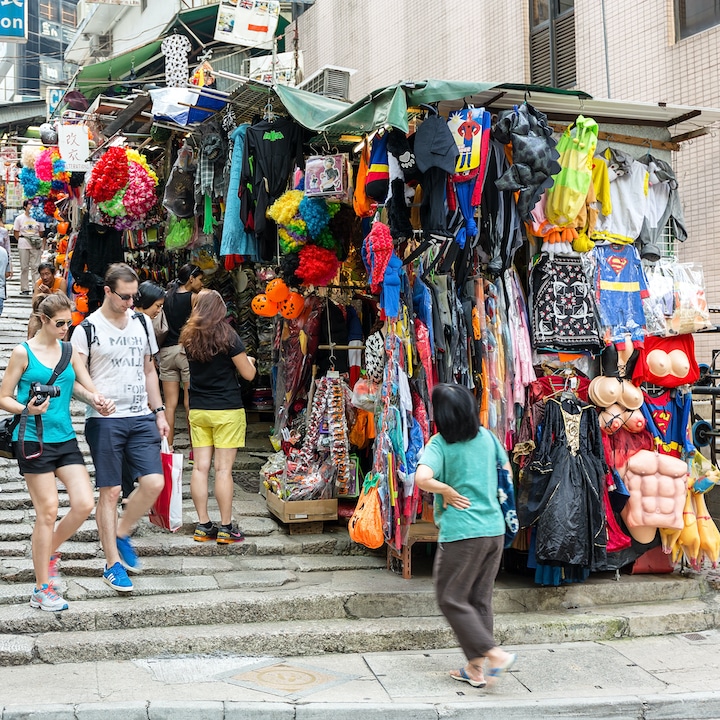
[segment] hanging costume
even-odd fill
[[[246,228],[255,230],[260,256],[263,260],[271,260],[276,252],[276,224],[266,217],[266,211],[285,191],[288,178],[294,165],[302,167],[304,162],[302,149],[303,135],[302,129],[293,119],[279,118],[273,121],[264,120],[247,128],[240,181],[241,219]]]
[[[528,504],[519,507],[521,526],[537,525],[536,556],[540,563],[553,565],[574,566],[592,571],[605,568],[607,536],[602,491],[606,471],[602,441],[595,407],[583,404],[578,398],[564,398],[547,400],[540,432],[539,443],[528,469]]]
[[[645,336],[645,316],[642,299],[649,296],[647,282],[637,250],[633,245],[613,245],[598,245],[594,250],[597,262],[596,277],[596,288],[601,321],[606,333],[605,340],[606,344],[615,343],[624,345],[624,336],[629,335],[634,343],[642,343]]]
[[[192,50],[192,45],[190,41],[186,36],[179,34],[172,34],[165,38],[161,44],[161,51],[165,56],[165,63],[166,85],[169,87],[188,87],[189,72],[188,55]]]
[[[240,218],[241,207],[239,193],[246,132],[250,124],[240,124],[232,133],[230,137],[233,144],[232,157],[223,228],[220,255],[240,255],[245,256],[254,261],[258,260],[257,241],[254,234],[246,229]]]
[[[587,351],[598,353],[602,347],[595,299],[579,258],[560,256],[552,258],[543,252],[530,273],[530,305],[532,311],[531,321],[535,350],[545,349]]]

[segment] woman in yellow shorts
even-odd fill
[[[251,381],[256,375],[255,360],[247,356],[243,342],[232,327],[225,320],[227,308],[219,293],[213,290],[202,290],[195,298],[190,316],[180,335],[180,342],[185,348],[190,370],[189,395],[189,419],[194,455],[194,464],[191,479],[191,495],[199,518],[193,539],[200,542],[215,540],[219,545],[244,541],[244,534],[232,521],[232,504],[234,489],[232,470],[237,448],[245,445],[246,421],[238,375]],[[220,526],[211,521],[208,512],[208,479],[214,453],[215,495],[220,511]]]

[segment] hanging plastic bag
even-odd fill
[[[165,246],[167,250],[178,250],[186,248],[189,244],[193,235],[195,224],[195,217],[183,218],[179,218],[172,214],[169,214],[168,233],[165,239]]]
[[[676,263],[673,269],[674,291],[674,310],[669,322],[669,328],[670,334],[680,334],[693,333],[703,330],[713,329],[715,325],[711,322],[705,293],[705,289],[702,268],[691,263]]]
[[[383,523],[380,502],[377,486],[380,475],[369,473],[366,478],[355,510],[349,522],[348,530],[351,540],[372,549],[380,548],[384,543]]]
[[[690,483],[693,493],[702,494],[707,492],[720,482],[720,470],[708,459],[696,450],[693,457],[690,468]]]
[[[184,459],[182,453],[171,452],[166,438],[162,438],[161,457],[164,479],[164,486],[149,513],[150,522],[164,529],[176,532],[182,525],[182,472]]]
[[[559,227],[573,225],[585,201],[592,177],[592,160],[597,143],[598,133],[598,124],[591,118],[587,118],[579,115],[574,126],[570,126],[566,129],[557,146],[560,158],[561,171],[554,176],[554,183],[548,190],[545,210],[546,218]]]
[[[502,466],[498,465],[497,469],[498,481],[498,499],[503,515],[506,527],[504,541],[504,547],[509,548],[512,544],[519,529],[519,524],[516,510],[514,484],[509,472]]]

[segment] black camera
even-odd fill
[[[35,405],[40,405],[48,398],[54,398],[60,396],[61,392],[60,386],[46,385],[36,382],[31,384],[30,390],[30,394],[35,396]]]

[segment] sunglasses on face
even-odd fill
[[[71,318],[70,320],[58,320],[54,321],[55,327],[57,328],[61,328],[65,326],[70,327],[72,323],[72,322]],[[52,318],[50,318],[46,316],[52,322],[53,322]]]
[[[114,290],[111,291],[123,301],[126,302],[130,300],[134,299],[135,296],[131,294],[121,294],[117,292]]]

